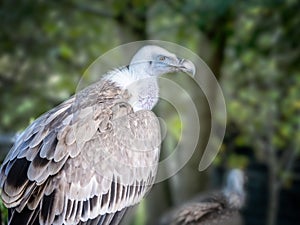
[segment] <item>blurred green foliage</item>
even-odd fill
[[[299,61],[300,57],[300,50],[299,45],[296,40],[300,33],[294,26],[300,23],[300,18],[296,14],[297,10],[296,1],[286,1],[285,4],[268,4],[269,7],[256,6],[245,8],[243,14],[237,22],[235,33],[229,40],[229,45],[223,69],[224,75],[222,80],[228,105],[228,112],[229,122],[235,123],[241,132],[237,139],[237,144],[242,144],[251,146],[255,149],[264,150],[262,145],[271,145],[279,151],[283,151],[291,148],[299,152],[300,141],[299,138],[300,119],[299,115],[300,83]]]
[[[95,1],[65,0],[59,1],[31,0],[13,1],[5,0],[0,3],[0,106],[0,133],[13,133],[24,129],[30,121],[75,93],[76,85],[87,66],[101,54],[120,44],[141,39],[158,39],[175,42],[189,48],[201,56],[209,65],[221,84],[226,98],[228,114],[228,127],[227,134],[238,133],[222,146],[221,153],[214,163],[222,164],[224,154],[229,154],[226,163],[232,167],[245,167],[249,162],[248,157],[235,155],[229,150],[238,147],[248,146],[255,150],[255,159],[275,167],[275,174],[287,184],[291,179],[291,165],[300,154],[300,48],[299,41],[300,33],[299,0],[277,0],[255,1],[224,0],[208,1],[178,0],[172,1],[153,0]],[[174,127],[173,134],[176,139],[181,126],[171,117],[169,125]],[[145,220],[142,215],[138,220]],[[274,157],[268,157],[271,153]]]

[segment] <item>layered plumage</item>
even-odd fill
[[[139,202],[148,191],[154,182],[159,158],[160,144],[160,126],[157,118],[151,110],[158,100],[158,92],[157,77],[162,74],[179,70],[188,71],[194,68],[190,62],[179,59],[164,49],[156,46],[146,46],[138,51],[131,61],[130,65],[110,72],[100,81],[88,87],[69,99],[40,117],[29,126],[19,137],[2,164],[0,177],[1,195],[3,202],[9,209],[9,224],[58,224],[118,224],[127,208]],[[166,57],[159,61],[158,57]]]
[[[235,169],[230,171],[228,175],[225,188],[221,191],[212,193],[208,195],[201,195],[186,203],[176,208],[169,212],[160,220],[159,224],[162,225],[242,225],[243,223],[239,210],[243,207],[245,200],[244,186],[245,178],[242,170]]]

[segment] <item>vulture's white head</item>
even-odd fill
[[[133,107],[135,111],[143,109],[150,110],[156,105],[159,97],[159,90],[157,82],[158,77],[164,74],[180,71],[195,75],[195,66],[191,61],[179,58],[174,54],[161,47],[153,45],[147,45],[138,50],[131,60],[128,66],[118,70],[116,70],[109,74],[106,78],[122,88],[128,90],[132,97],[129,102]]]
[[[245,182],[246,178],[244,173],[242,170],[238,169],[232,169],[228,174],[226,181],[226,185],[224,191],[226,198],[231,207],[240,209],[244,205],[246,196],[244,188],[245,188]]]
[[[158,46],[153,45],[149,45],[141,48],[133,57],[130,63],[129,68],[130,71],[138,76],[138,75],[147,76],[158,76],[172,72],[181,71],[189,73],[193,75],[195,74],[195,68],[194,64],[190,61],[185,59],[178,58],[175,54],[171,53],[165,49]]]

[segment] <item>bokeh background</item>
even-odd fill
[[[139,40],[154,39],[171,41],[190,49],[201,57],[209,66],[214,73],[224,92],[228,114],[226,135],[218,156],[207,170],[199,172],[198,167],[210,127],[210,113],[206,105],[204,96],[193,90],[193,85],[189,83],[194,100],[198,102],[201,122],[201,140],[193,157],[181,171],[169,180],[155,185],[152,191],[137,209],[129,223],[137,225],[154,224],[161,215],[169,209],[204,191],[221,188],[224,173],[231,168],[243,168],[247,174],[247,203],[242,212],[246,225],[293,225],[300,224],[300,53],[300,0],[266,0],[262,1],[220,0],[143,0],[118,0],[96,1],[65,0],[57,1],[35,0],[3,0],[0,4],[0,158],[2,161],[12,143],[14,135],[24,129],[34,119],[75,93],[77,84],[88,65],[105,52],[121,44]],[[163,152],[167,152],[179,138],[180,125],[171,112],[167,123],[171,131],[163,144]],[[2,225],[5,224],[6,208],[0,203]],[[169,107],[162,104],[155,109],[158,113]]]

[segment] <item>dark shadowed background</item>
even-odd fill
[[[10,1],[5,0],[0,3],[0,158],[1,162],[13,141],[13,136],[24,129],[32,120],[74,94],[78,81],[88,65],[105,52],[121,44],[139,40],[156,39],[174,42],[190,49],[197,54],[208,64],[218,80],[224,92],[228,115],[226,135],[219,154],[207,171],[199,172],[198,167],[210,126],[209,113],[203,94],[193,90],[193,85],[186,81],[194,100],[198,102],[201,124],[200,142],[194,155],[187,165],[174,177],[157,185],[138,208],[131,223],[135,225],[154,224],[158,217],[171,207],[177,205],[201,192],[220,187],[224,174],[228,169],[236,167],[245,169],[248,177],[247,190],[247,205],[242,211],[246,225],[294,225],[300,223],[300,45],[300,1],[292,0],[239,1],[235,0],[173,0],[94,1],[66,0],[57,1],[29,0]],[[167,152],[178,141],[180,128],[177,117],[170,114],[167,123],[171,130],[163,144],[162,152]],[[168,103],[160,103],[156,109],[157,113],[168,110]],[[0,202],[1,216],[4,225],[6,214],[4,206]]]

